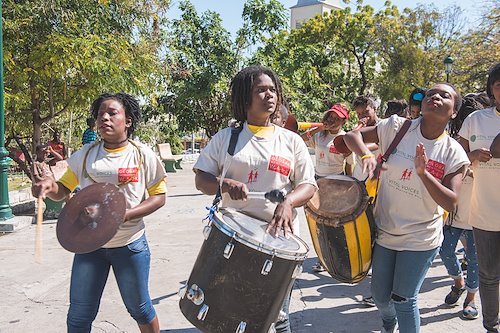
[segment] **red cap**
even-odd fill
[[[348,120],[349,116],[349,112],[347,109],[347,108],[340,104],[335,104],[326,112],[335,112],[338,116],[347,120]]]

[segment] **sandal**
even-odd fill
[[[457,288],[454,286],[452,286],[451,289],[450,293],[445,297],[445,302],[446,304],[451,306],[456,304],[458,301],[461,295],[464,293],[465,289],[466,288],[460,288],[462,289]]]
[[[466,319],[470,319],[470,320],[478,318],[478,316],[479,316],[477,307],[473,301],[472,301],[467,304],[464,303],[464,307],[462,313],[463,317]]]

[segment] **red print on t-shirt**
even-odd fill
[[[118,180],[120,183],[127,182],[138,182],[138,169],[137,167],[134,167],[130,168],[118,168]]]
[[[445,164],[433,160],[429,160],[426,166],[426,170],[437,179],[441,181],[444,175],[445,168]]]
[[[335,154],[340,154],[340,153],[336,148],[334,144],[331,144],[329,148],[329,152]]]
[[[273,155],[272,155],[269,163],[268,170],[280,173],[286,176],[288,176],[290,172],[291,166],[291,161],[285,158],[279,156]]]
[[[257,181],[258,175],[258,171],[256,168],[255,170],[251,170],[249,174],[248,173],[248,178],[247,183],[252,183]]]

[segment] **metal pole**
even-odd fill
[[[2,4],[0,1],[0,220],[7,220],[13,217],[12,210],[9,203],[8,186],[8,178],[7,176],[9,163],[7,159],[8,152],[5,148],[4,131],[5,127],[4,112],[4,90],[3,67],[3,30],[1,16],[2,18]]]

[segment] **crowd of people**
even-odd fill
[[[465,319],[476,319],[482,313],[483,326],[489,332],[499,332],[499,292],[500,270],[500,224],[495,222],[499,209],[495,203],[496,185],[500,179],[500,163],[491,155],[490,146],[500,131],[500,63],[489,71],[485,93],[462,94],[450,83],[439,83],[425,89],[416,88],[407,100],[390,100],[387,104],[383,119],[378,119],[380,104],[374,96],[357,96],[350,105],[336,103],[325,111],[319,127],[300,135],[284,128],[289,114],[279,77],[270,69],[257,65],[244,68],[233,78],[230,88],[231,109],[234,119],[230,128],[222,129],[211,139],[194,166],[196,187],[205,194],[221,194],[221,207],[229,207],[270,223],[266,231],[276,237],[279,233],[299,235],[297,208],[307,203],[319,188],[315,180],[332,175],[347,175],[363,181],[377,179],[374,215],[377,233],[373,250],[371,288],[372,297],[381,317],[382,332],[420,332],[420,316],[417,302],[420,289],[430,266],[439,253],[452,280],[450,292],[443,301],[449,305],[457,304],[466,291],[462,314]],[[98,182],[114,183],[125,193],[127,208],[124,221],[113,238],[96,251],[74,255],[70,292],[70,304],[67,318],[68,332],[90,332],[110,268],[114,271],[127,310],[136,321],[141,332],[159,332],[159,321],[148,294],[149,251],[143,218],[164,205],[166,195],[165,170],[152,150],[129,139],[141,117],[137,100],[128,94],[103,94],[93,102],[83,147],[68,158],[68,170],[57,182],[48,170],[40,165],[32,187],[33,196],[63,200],[78,186],[83,188]],[[249,199],[250,192],[267,192],[274,189],[286,189],[285,200],[277,203]],[[289,295],[284,300],[281,312],[286,315],[276,319],[275,332],[291,332],[288,315]],[[455,252],[459,240],[463,242],[467,261],[466,277]],[[65,159],[67,154],[55,134],[50,153]],[[356,129],[346,133],[342,128],[351,116],[360,119]],[[341,135],[350,153],[340,152],[333,142]],[[49,151],[41,146],[36,160],[42,162],[49,158]],[[232,156],[228,159],[227,152],[236,128],[237,139]],[[478,290],[481,297],[480,310],[474,299]],[[315,162],[311,158],[307,146],[314,149]],[[100,141],[94,132],[96,123]]]

